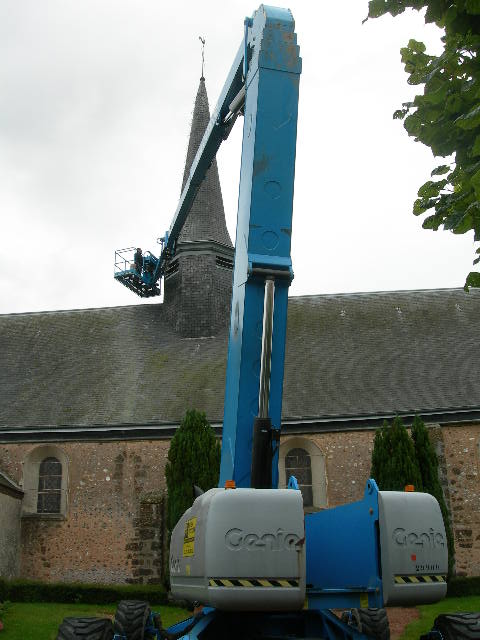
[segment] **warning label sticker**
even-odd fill
[[[186,521],[185,526],[184,534],[183,553],[183,557],[190,557],[194,555],[195,534],[196,530],[196,524],[198,518],[194,517]]]

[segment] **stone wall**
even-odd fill
[[[217,256],[213,253],[200,253],[196,255],[178,255],[178,271],[165,278],[165,298],[163,306],[172,326],[182,337],[202,337],[215,335],[227,326],[230,318],[230,310],[232,286],[232,269],[216,265]]]
[[[449,489],[449,497],[455,542],[456,558],[456,574],[461,575],[480,575],[480,485],[479,481],[480,425],[452,426],[442,428],[443,435],[447,478]]]
[[[12,495],[7,492],[3,492],[0,485],[0,515],[1,519],[0,534],[0,577],[10,579],[18,576],[19,572],[20,558],[20,543],[21,527],[20,523],[21,509],[21,497]]]
[[[130,582],[153,583],[160,582],[166,558],[164,471],[169,441],[148,442],[57,443],[68,459],[67,509],[64,516],[23,515],[22,526],[21,576],[30,578],[54,581],[82,581],[115,583]],[[431,435],[440,458],[440,470],[447,502],[451,510],[456,549],[456,567],[459,574],[480,575],[480,519],[479,458],[480,424],[432,428]],[[282,437],[282,451],[289,451],[284,445],[290,438],[298,447],[302,437],[314,443],[324,460],[322,465],[315,466],[323,472],[315,481],[324,484],[317,494],[327,496],[323,506],[330,507],[361,499],[369,476],[374,430],[346,432]],[[24,475],[23,464],[36,445],[0,445],[0,468],[21,485]]]
[[[152,444],[147,442],[61,443],[54,444],[65,453],[68,459],[67,509],[65,515],[24,514],[22,522],[21,576],[27,578],[54,581],[76,581],[110,583],[138,582],[156,583],[161,581],[163,554],[162,511],[163,507],[164,471],[169,442],[157,441]],[[24,474],[23,465],[36,445],[0,445],[0,467],[18,483],[22,484]]]

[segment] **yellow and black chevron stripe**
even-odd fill
[[[441,583],[446,582],[446,575],[433,574],[431,575],[395,575],[395,584],[407,584],[430,583]]]
[[[214,587],[243,587],[247,588],[262,587],[291,588],[299,587],[299,580],[285,579],[279,579],[237,578],[209,578],[209,586]]]

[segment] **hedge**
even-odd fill
[[[157,604],[168,604],[167,592],[162,585],[108,585],[73,583],[44,583],[25,580],[14,580],[8,581],[0,578],[0,601],[8,600],[14,602],[46,602],[69,603],[104,604],[114,603],[124,599],[145,600]],[[456,577],[449,580],[448,585],[447,597],[480,596],[480,576],[472,577]]]
[[[5,580],[0,578],[0,601],[8,600],[12,602],[45,602],[68,603],[105,604],[118,602],[123,599],[145,600],[157,604],[168,604],[166,589],[160,585],[114,585],[71,583],[46,583],[24,580]]]
[[[455,577],[449,580],[448,584],[447,597],[480,596],[480,576],[474,576],[472,577]]]

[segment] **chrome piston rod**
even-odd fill
[[[271,365],[272,345],[273,325],[274,305],[275,283],[273,278],[267,278],[265,281],[264,304],[263,320],[262,343],[261,365],[260,376],[259,401],[259,418],[267,418],[269,410],[270,379],[271,375]]]

